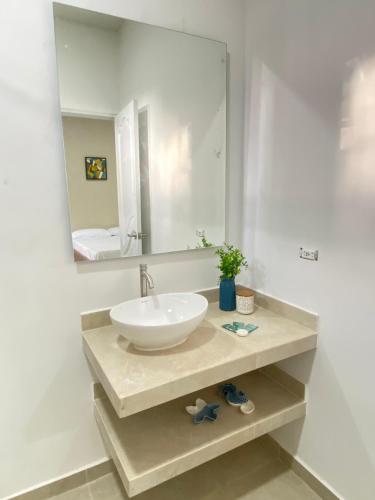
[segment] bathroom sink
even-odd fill
[[[170,293],[150,296],[124,302],[112,308],[110,315],[112,323],[117,326],[120,334],[133,343],[135,348],[149,351],[167,349],[183,343],[205,317],[208,305],[207,299],[201,295],[193,293]]]

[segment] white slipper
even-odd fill
[[[255,410],[255,406],[251,399],[240,405],[240,411],[245,414],[249,414],[253,412]]]

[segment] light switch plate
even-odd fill
[[[301,247],[300,250],[300,258],[308,260],[317,261],[319,256],[319,251],[317,250],[308,250]]]

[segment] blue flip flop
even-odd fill
[[[195,406],[188,406],[185,408],[188,413],[193,416],[193,424],[200,424],[206,419],[210,421],[215,421],[218,417],[218,410],[220,405],[215,403],[211,404],[207,404],[204,400],[197,398]]]
[[[241,391],[237,389],[235,385],[230,383],[227,383],[220,386],[220,391],[226,400],[229,405],[239,407],[242,413],[246,414],[250,414],[254,411],[255,407],[253,402],[247,398],[246,394]]]

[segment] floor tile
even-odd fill
[[[261,438],[177,477],[135,497],[138,500],[277,500],[320,500],[319,496],[312,491],[285,463],[279,461],[274,446],[267,440]],[[84,485],[53,497],[53,500],[129,500],[116,472],[112,472]]]

